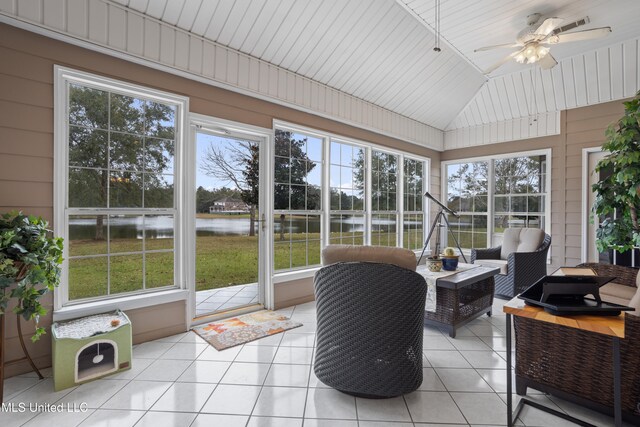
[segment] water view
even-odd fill
[[[172,216],[148,216],[111,216],[103,221],[104,237],[108,236],[106,231],[108,223],[111,239],[142,239],[144,230],[148,239],[174,238],[174,221]],[[249,234],[250,220],[247,215],[242,216],[216,217],[212,218],[200,217],[196,219],[196,237],[213,236],[240,236]],[[96,234],[96,217],[77,217],[70,219],[69,224],[70,240],[89,240],[94,238]],[[284,223],[284,233],[320,233],[320,216],[304,217],[289,216]],[[341,220],[332,218],[330,230],[332,233],[343,232],[362,232],[364,228],[363,216],[342,216]],[[373,219],[373,225],[395,225],[393,221],[382,219]],[[282,224],[276,216],[274,220],[274,233],[279,234]],[[420,223],[413,221],[405,221],[407,225]],[[257,222],[254,230],[259,230]]]

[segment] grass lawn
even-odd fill
[[[173,283],[173,252],[146,253],[146,269],[142,271],[142,255],[112,255],[110,265],[106,256],[94,258],[71,259],[69,263],[70,287],[70,299],[88,298],[107,295],[107,276],[109,270],[111,275],[111,294],[141,290],[143,285],[143,274],[146,279],[146,288],[162,287]],[[198,291],[256,282],[258,273],[258,240],[257,236],[235,235],[199,236],[196,240],[196,287]],[[300,267],[320,264],[320,234],[308,234],[308,241],[303,240],[307,235],[303,234],[285,234],[282,241],[276,234],[274,244],[274,266],[276,270]],[[106,241],[75,240],[70,243],[69,252],[71,256],[77,256],[106,253]],[[111,244],[111,248],[123,252],[141,251],[141,239],[119,239]],[[339,237],[339,233],[333,233],[330,237],[332,244],[362,244],[362,233]],[[147,249],[162,250],[170,250],[173,245],[173,239],[149,239],[146,244]],[[373,244],[395,244],[395,233],[377,233],[372,236]],[[417,238],[416,233],[412,231],[411,236],[405,233],[405,241],[422,248],[421,237]]]

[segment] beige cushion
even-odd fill
[[[610,282],[600,288],[600,294],[603,300],[605,296],[610,296],[625,301],[625,305],[633,298],[636,293],[637,288],[629,286],[622,285],[614,282]]]
[[[473,264],[478,264],[482,266],[490,267],[495,268],[500,268],[499,274],[506,275],[508,274],[508,261],[504,260],[484,259],[476,259]]]
[[[623,305],[625,306],[629,306],[629,300],[624,298],[621,298],[616,296],[604,294],[600,294],[602,300],[605,302]]]
[[[634,314],[640,316],[640,288],[637,288],[635,293],[634,295],[627,305],[634,308],[635,310],[634,312],[630,312],[628,313]]]
[[[640,270],[637,271],[636,282],[636,287],[639,288],[640,288]]]
[[[545,235],[543,230],[535,228],[506,228],[504,233],[501,250],[501,259],[506,260],[511,252],[534,252],[541,246]]]
[[[416,257],[414,252],[410,250],[401,248],[391,247],[360,246],[342,245],[328,245],[322,252],[322,264],[327,265],[339,262],[371,262],[391,264],[414,271],[416,270]]]

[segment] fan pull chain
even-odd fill
[[[435,22],[434,26],[435,30],[435,47],[432,49],[436,52],[441,52],[440,43],[440,0],[435,0]]]
[[[535,97],[536,95],[536,72],[535,67],[531,67],[531,90],[530,103],[529,116],[530,114],[529,122],[529,126],[533,126],[534,123],[537,122],[537,101]]]

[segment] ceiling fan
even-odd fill
[[[477,52],[500,48],[520,48],[487,69],[483,73],[488,74],[512,59],[523,64],[530,64],[538,62],[542,69],[549,69],[555,66],[557,62],[550,53],[550,45],[593,39],[607,36],[611,31],[611,27],[605,27],[568,33],[566,32],[589,23],[589,17],[585,17],[577,21],[561,26],[564,19],[555,17],[543,19],[541,13],[535,13],[527,16],[527,27],[518,33],[515,43],[510,43],[479,48],[473,51]]]

